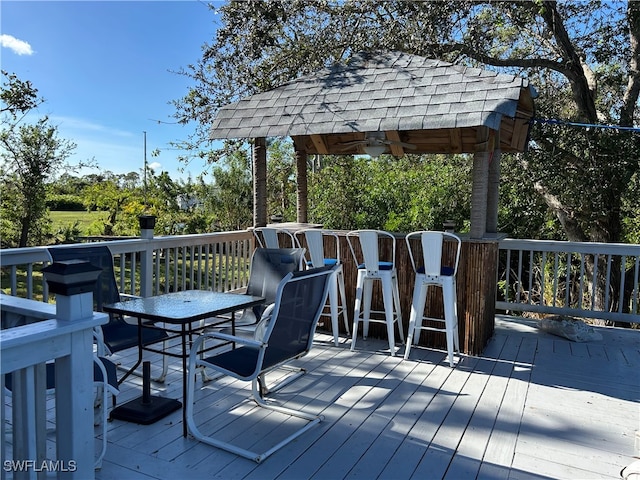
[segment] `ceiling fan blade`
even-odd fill
[[[360,145],[356,144],[339,144],[337,145],[337,149],[341,152],[353,151],[358,149]]]

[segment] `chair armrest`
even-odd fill
[[[211,332],[199,336],[194,343],[191,351],[197,351],[197,347],[207,338],[213,338],[226,341],[233,342],[249,347],[258,349],[264,346],[263,342],[257,341],[250,338],[231,335],[219,332]]]
[[[128,294],[120,293],[119,296],[121,301],[127,301],[129,300],[142,298],[141,296]]]
[[[252,339],[245,337],[236,336],[223,333],[219,332],[215,332],[209,335],[220,340],[225,340],[230,341],[254,348],[260,348],[264,345],[263,342]]]

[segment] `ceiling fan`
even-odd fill
[[[385,133],[381,131],[377,131],[373,132],[366,132],[363,140],[356,140],[345,142],[340,144],[347,148],[352,146],[363,145],[364,152],[372,157],[376,157],[385,152],[388,145],[398,145],[404,148],[415,150],[417,148],[415,145],[403,142],[395,141],[386,139]]]

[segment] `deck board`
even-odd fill
[[[525,479],[618,478],[620,470],[634,460],[636,431],[640,428],[640,331],[600,328],[604,340],[579,344],[539,331],[533,322],[497,317],[495,333],[480,357],[456,356],[456,368],[450,369],[444,352],[420,347],[412,349],[410,361],[388,355],[386,339],[358,341],[355,353],[349,350],[350,341],[343,338],[337,348],[328,334],[320,333],[310,354],[296,363],[308,369],[308,373],[272,396],[288,406],[324,415],[324,421],[260,464],[182,436],[181,411],[175,412],[155,424],[144,426],[117,420],[109,422],[109,445],[102,469],[95,472],[98,480],[145,480],[175,478],[204,479],[392,479],[471,478],[491,480]],[[301,420],[276,413],[264,412],[249,401],[249,384],[226,378],[204,383],[198,375],[195,412],[200,428],[245,446],[262,447],[273,444]],[[177,398],[182,394],[180,365],[173,363],[165,384],[152,383],[152,393]],[[141,378],[131,377],[123,384],[119,404],[141,394]],[[125,365],[133,362],[136,352],[127,352],[119,357]],[[275,372],[269,378],[270,385],[285,373]],[[156,366],[158,357],[149,356]]]

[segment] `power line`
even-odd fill
[[[620,131],[628,131],[638,133],[640,133],[640,127],[626,127],[613,125],[597,124],[592,124],[573,122],[556,119],[533,118],[531,121],[533,123],[538,123],[558,125],[564,125],[583,128],[606,129]]]

